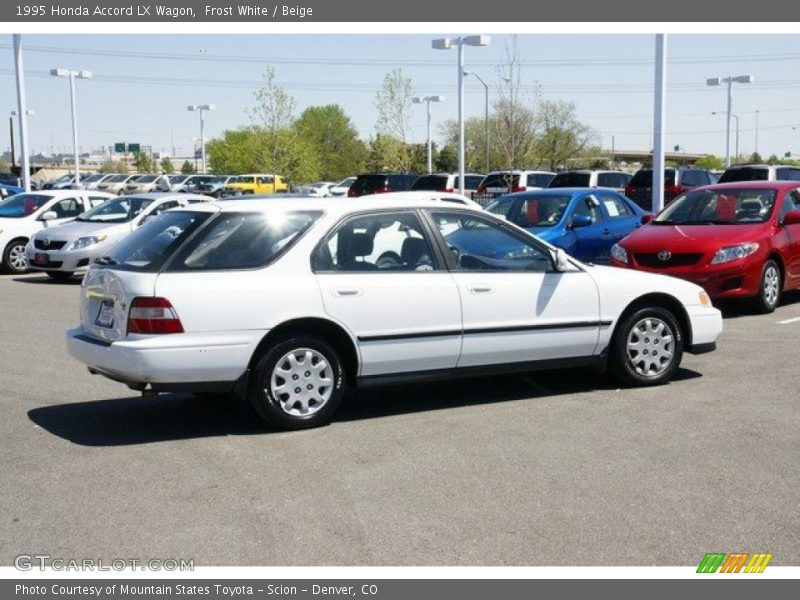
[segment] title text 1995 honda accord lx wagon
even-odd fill
[[[722,327],[721,316],[700,287],[685,281],[653,274],[582,264],[513,225],[474,208],[418,199],[289,199],[237,201],[188,207],[160,214],[123,240],[90,268],[82,283],[81,325],[67,332],[69,352],[96,372],[141,391],[238,392],[247,395],[260,416],[278,427],[296,429],[324,424],[332,418],[348,385],[365,382],[572,367],[607,367],[627,385],[654,385],[671,379],[685,351],[697,353],[713,350]]]

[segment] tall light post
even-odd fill
[[[755,109],[755,135],[754,150],[754,154],[758,154],[758,144],[759,124],[759,119],[760,111]]]
[[[215,105],[211,104],[204,104],[202,105],[191,105],[187,106],[187,111],[198,111],[200,114],[200,137],[201,149],[202,173],[206,175],[206,155],[205,148],[204,125],[204,111],[211,111],[215,110]]]
[[[727,107],[726,130],[726,167],[730,167],[730,125],[732,106],[732,83],[737,83],[748,84],[753,82],[753,76],[749,75],[731,76],[720,78],[710,78],[705,81],[708,86],[719,86],[724,83],[727,84]]]
[[[63,69],[57,68],[50,71],[51,76],[68,78],[70,82],[70,90],[73,140],[73,145],[75,176],[75,180],[74,184],[76,189],[80,189],[79,154],[77,123],[75,93],[75,79],[91,79],[93,76],[92,72],[87,70],[75,70]]]
[[[485,140],[485,173],[489,174],[489,96],[489,86],[478,74],[472,71],[464,71],[464,76],[472,75],[484,86],[485,90],[484,132]]]
[[[730,117],[734,118],[736,122],[735,147],[735,156],[737,160],[739,156],[740,120],[738,115],[734,113],[730,113]],[[712,111],[711,115],[716,115],[723,114],[721,111]]]
[[[431,121],[431,103],[440,103],[445,101],[445,96],[437,95],[433,96],[416,97],[412,98],[412,103],[419,104],[425,103],[427,106],[427,172],[432,173],[432,144]]]
[[[15,148],[15,143],[14,126],[13,122],[15,117],[19,114],[17,110],[13,110],[10,112],[9,123],[10,130],[11,162],[12,169],[16,167]],[[35,115],[35,111],[26,109],[25,112],[26,117]],[[26,162],[21,156],[21,168]],[[23,173],[21,169],[20,174]]]
[[[488,46],[490,43],[490,37],[485,35],[474,35],[454,38],[443,38],[432,40],[432,49],[447,50],[451,49],[453,45],[456,45],[458,50],[458,120],[459,124],[458,149],[459,193],[464,195],[465,172],[464,147],[465,149],[464,132],[464,88],[463,84],[464,76],[464,46]]]
[[[652,211],[657,214],[663,206],[665,178],[665,131],[667,67],[667,38],[665,34],[656,34],[655,39],[654,105],[653,142],[653,158],[652,171],[653,175],[652,196]]]

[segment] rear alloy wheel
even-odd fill
[[[770,259],[766,261],[762,271],[758,293],[754,298],[754,305],[758,311],[765,314],[773,312],[777,307],[780,299],[781,285],[781,275],[780,268],[774,260]]]
[[[298,335],[272,347],[259,359],[252,378],[249,392],[251,404],[259,415],[268,422],[283,429],[304,429],[320,426],[328,423],[342,401],[345,386],[343,365],[336,351],[324,340],[312,336]]]
[[[670,380],[680,364],[683,351],[683,338],[680,327],[672,313],[660,307],[642,308],[630,315],[620,324],[612,345],[611,368],[614,375],[627,385],[644,386],[661,384]]]
[[[5,248],[3,256],[3,266],[6,271],[15,274],[23,273],[28,270],[28,262],[25,253],[26,240],[22,239],[14,239]]]
[[[46,274],[51,278],[57,281],[65,281],[71,278],[74,273],[73,272],[59,271],[46,271]]]

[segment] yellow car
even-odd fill
[[[289,187],[288,182],[278,175],[266,174],[246,174],[231,178],[231,180],[224,186],[222,196],[260,194],[270,194],[275,193],[288,192]]]

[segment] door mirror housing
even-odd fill
[[[41,221],[47,221],[54,220],[58,219],[58,214],[54,211],[50,210],[43,213],[40,218]]]
[[[584,215],[574,215],[570,225],[572,229],[587,227],[592,225],[592,220],[590,216]]]
[[[565,272],[573,270],[573,268],[569,260],[567,253],[561,248],[557,248],[555,252],[554,263],[555,261],[555,270],[558,272]]]
[[[800,224],[800,210],[792,210],[785,215],[782,221],[781,225],[793,225]]]

